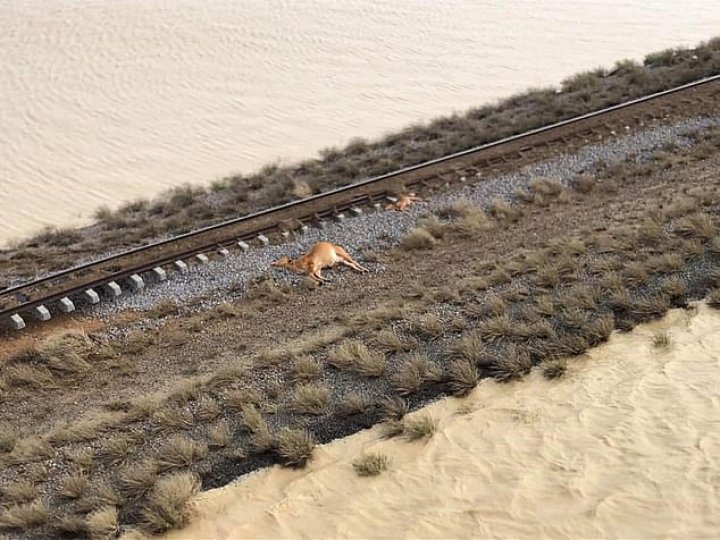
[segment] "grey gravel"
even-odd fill
[[[357,217],[348,217],[340,222],[327,222],[325,229],[311,228],[305,235],[292,237],[282,245],[272,245],[262,248],[254,247],[244,254],[238,249],[225,258],[212,260],[209,264],[196,266],[187,274],[173,273],[166,282],[148,287],[142,292],[126,293],[115,301],[108,301],[87,309],[106,319],[120,310],[148,310],[161,300],[172,300],[188,309],[204,309],[242,296],[253,281],[271,273],[278,283],[298,284],[303,278],[285,271],[271,269],[269,265],[272,260],[285,255],[296,258],[317,241],[325,240],[342,245],[355,257],[361,260],[360,251],[369,248],[383,248],[392,246],[415,225],[419,217],[459,199],[466,199],[484,208],[496,199],[512,202],[514,191],[527,186],[530,180],[539,176],[550,176],[567,186],[577,174],[587,172],[602,164],[608,165],[624,160],[631,154],[640,161],[669,143],[686,148],[693,144],[688,134],[719,124],[720,117],[688,119],[671,125],[652,128],[627,136],[613,136],[601,142],[587,146],[575,153],[563,155],[541,163],[526,167],[514,173],[483,177],[482,181],[436,197],[428,202],[411,207],[407,212],[370,211]],[[343,273],[350,270],[344,268],[325,274],[334,281],[343,282]],[[384,271],[382,265],[365,261],[364,265],[376,273]],[[124,290],[130,291],[125,283]]]

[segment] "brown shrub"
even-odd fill
[[[474,389],[478,382],[479,376],[475,363],[467,358],[456,358],[451,361],[449,369],[449,382],[451,390],[454,396],[461,397],[467,395]]]
[[[325,386],[314,384],[301,384],[296,387],[292,401],[292,411],[301,414],[307,414],[320,415],[325,413],[330,399],[330,390]]]
[[[203,443],[194,440],[184,435],[171,437],[158,451],[155,462],[159,473],[173,469],[187,467],[191,465],[195,462],[203,459],[207,456],[208,450],[207,446]]]
[[[400,241],[400,246],[404,249],[409,251],[422,250],[426,250],[431,248],[435,245],[436,241],[432,234],[425,229],[421,228],[414,228],[403,237]]]
[[[312,436],[308,431],[288,428],[283,428],[278,435],[278,453],[286,466],[297,467],[304,467],[311,457],[315,446],[315,442]]]
[[[162,532],[173,529],[185,527],[189,520],[188,503],[200,490],[201,485],[198,477],[188,472],[179,472],[160,478],[154,488],[142,513],[146,527],[153,532]]]
[[[389,457],[384,454],[373,452],[365,452],[355,459],[352,464],[354,469],[359,476],[376,476],[388,469]]]
[[[316,379],[320,374],[322,367],[319,361],[309,355],[300,355],[294,359],[292,367],[291,378],[293,382],[308,381]]]

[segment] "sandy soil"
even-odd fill
[[[268,538],[471,537],[526,538],[666,537],[715,538],[720,530],[720,420],[720,401],[716,398],[720,380],[720,314],[702,305],[697,309],[672,311],[661,321],[641,326],[629,334],[616,334],[607,343],[571,364],[564,379],[546,382],[538,372],[511,386],[485,380],[467,399],[442,401],[414,414],[429,414],[440,422],[438,431],[427,444],[381,439],[378,427],[321,447],[307,470],[295,471],[275,467],[252,474],[229,486],[202,494],[195,504],[196,520],[185,530],[167,535],[168,540],[193,539]],[[377,478],[358,478],[350,462],[367,449],[384,453],[391,457],[390,469]],[[670,348],[661,351],[651,345],[654,333],[667,330],[672,338]]]

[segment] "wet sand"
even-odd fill
[[[555,84],[572,73],[672,46],[690,46],[712,37],[720,26],[720,4],[693,0],[683,4],[662,0],[649,5],[637,0],[612,2],[588,1],[574,10],[561,1],[420,2],[348,0],[330,5],[319,1],[277,2],[213,0],[123,0],[108,2],[28,0],[0,3],[0,100],[0,245],[50,224],[63,226],[87,223],[99,204],[114,206],[186,182],[205,183],[237,171],[250,171],[274,159],[292,160],[310,157],[321,148],[341,144],[356,136],[375,137],[407,125],[472,107],[535,86]]]
[[[413,414],[429,414],[440,422],[436,435],[426,443],[381,439],[377,427],[321,447],[306,470],[294,471],[275,467],[254,473],[227,487],[202,494],[194,506],[195,522],[184,530],[166,535],[167,540],[253,538],[601,538],[711,538],[720,535],[720,313],[700,304],[698,311],[673,310],[664,320],[642,326],[628,334],[614,334],[608,343],[571,362],[565,378],[549,382],[536,372],[519,382],[504,385],[485,380],[467,399],[446,399]],[[359,478],[352,469],[351,460],[367,449],[389,455],[390,469],[376,478]],[[652,335],[660,331],[669,331],[672,345],[664,351],[652,347]]]

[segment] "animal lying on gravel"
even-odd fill
[[[287,257],[283,257],[270,263],[274,267],[285,268],[300,273],[304,273],[317,282],[329,281],[321,275],[321,270],[325,268],[332,268],[335,264],[339,262],[359,272],[368,272],[369,270],[363,267],[352,258],[341,246],[326,242],[318,242],[311,248],[309,252],[294,260]]]
[[[416,196],[415,193],[410,193],[406,194],[400,195],[397,201],[386,206],[386,210],[390,210],[403,211],[410,206],[415,202],[420,202],[423,200],[421,198]]]

